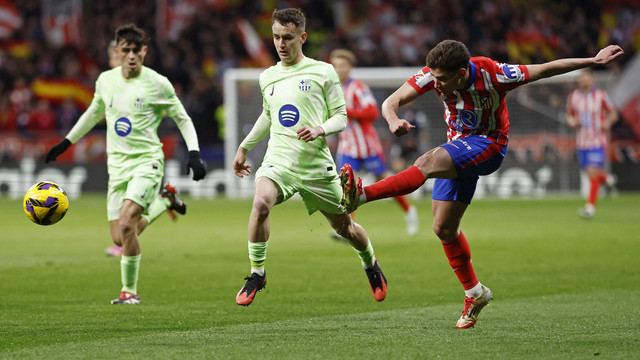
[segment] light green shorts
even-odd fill
[[[335,170],[328,171],[324,174],[311,176],[307,174],[296,174],[275,164],[263,164],[256,173],[256,181],[261,177],[267,177],[276,183],[283,197],[282,203],[292,197],[295,193],[299,193],[302,198],[308,213],[312,214],[316,211],[320,210],[330,214],[342,214],[343,212],[339,207],[339,202],[342,195],[342,191],[338,175]]]
[[[149,206],[159,192],[162,182],[164,170],[162,161],[155,159],[151,159],[148,161],[142,162],[125,170],[117,175],[120,176],[113,176],[113,169],[110,169],[110,177],[108,183],[107,206],[107,215],[109,221],[117,220],[120,215],[121,209],[125,199],[130,200],[140,205],[144,209],[143,213],[146,213]]]

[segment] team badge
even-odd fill
[[[480,98],[480,104],[483,109],[488,109],[492,108],[493,102],[493,100],[491,96],[484,96]]]
[[[119,136],[124,137],[128,135],[131,131],[132,129],[132,125],[130,121],[130,120],[125,117],[122,117],[117,120],[116,121],[114,127],[115,127],[115,131]]]
[[[300,115],[299,111],[295,106],[290,104],[286,104],[280,108],[279,113],[279,122],[285,127],[291,127],[297,124],[299,120]]]
[[[145,105],[144,100],[144,99],[139,97],[135,99],[134,106],[137,109],[143,109]]]
[[[299,82],[299,86],[298,86],[301,91],[309,91],[311,88],[311,84],[312,84],[311,80],[307,79],[304,79]]]

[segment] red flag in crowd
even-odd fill
[[[22,19],[19,12],[13,2],[6,0],[0,0],[0,39],[6,39],[10,38],[13,32],[22,26]]]
[[[78,44],[81,36],[82,4],[82,0],[41,0],[42,10],[42,23],[47,40],[52,46],[60,46]]]

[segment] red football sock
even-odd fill
[[[588,200],[588,204],[594,205],[595,206],[600,186],[600,180],[596,177],[590,179],[590,190]]]
[[[448,242],[442,242],[445,253],[449,260],[449,263],[465,290],[470,290],[479,283],[471,262],[471,251],[467,240],[461,231],[456,241]]]
[[[395,175],[390,176],[375,183],[369,186],[364,187],[364,192],[366,196],[367,202],[384,198],[400,196],[408,194],[418,189],[426,180],[425,176],[422,173],[416,166],[411,166],[411,167]]]
[[[402,208],[405,213],[409,211],[410,207],[410,203],[409,202],[405,196],[398,196],[394,197],[394,199]]]

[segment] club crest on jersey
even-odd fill
[[[130,120],[125,117],[122,117],[117,120],[116,121],[114,125],[115,131],[119,136],[124,137],[128,135],[131,131],[132,130],[132,126]]]
[[[143,98],[138,97],[135,99],[134,106],[137,109],[143,109],[145,105],[144,100]]]
[[[281,107],[279,111],[279,122],[285,127],[291,127],[297,124],[299,120],[300,115],[299,111],[295,106],[290,104],[286,104]]]
[[[493,100],[491,96],[484,96],[480,98],[480,104],[483,109],[488,109],[492,108],[493,104]]]
[[[311,84],[312,84],[311,80],[307,79],[304,79],[299,82],[299,86],[298,86],[301,91],[309,91],[311,88]]]

